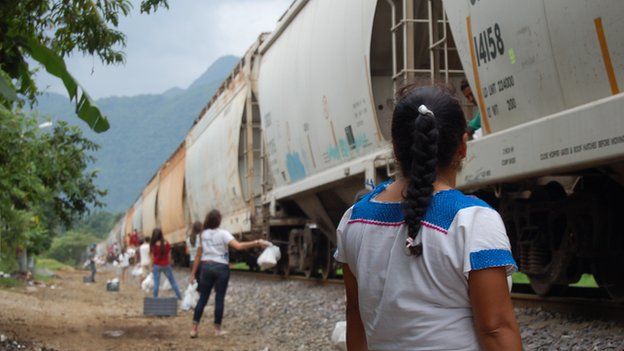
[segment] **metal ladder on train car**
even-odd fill
[[[427,18],[416,18],[416,0],[402,0],[402,19],[397,24],[397,0],[385,0],[391,8],[392,17],[391,21],[392,45],[392,76],[395,91],[399,85],[412,81],[418,73],[428,75],[432,84],[437,82],[439,78],[443,74],[444,83],[449,84],[449,74],[464,74],[463,70],[449,69],[449,51],[457,51],[456,47],[449,45],[449,24],[448,19],[440,1],[432,0],[427,0]],[[415,47],[415,28],[417,24],[426,24],[428,33],[428,49],[429,53],[428,68],[416,68]],[[399,72],[397,66],[397,37],[400,30],[402,34],[402,68]],[[439,24],[442,24],[442,35],[440,36]]]

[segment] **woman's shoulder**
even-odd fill
[[[425,225],[445,231],[449,229],[452,223],[456,218],[468,215],[473,215],[482,209],[495,212],[489,204],[475,196],[471,195],[467,195],[456,189],[450,189],[436,193],[433,197],[423,220]]]
[[[398,226],[404,222],[404,216],[401,204],[400,202],[384,202],[376,201],[375,197],[386,189],[391,183],[391,181],[387,181],[375,187],[372,191],[365,195],[358,201],[351,208],[345,215],[349,216],[347,223],[360,223],[387,226]]]

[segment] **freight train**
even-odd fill
[[[458,88],[465,78],[473,88],[478,106],[472,106],[458,93],[468,116],[481,112],[483,137],[470,141],[468,155],[458,181],[459,187],[483,198],[500,211],[504,218],[520,270],[528,275],[534,289],[543,296],[577,281],[583,273],[590,273],[614,298],[624,297],[624,232],[618,219],[624,212],[624,96],[619,90],[624,84],[624,3],[618,0],[534,0],[523,2],[505,0],[296,0],[280,19],[274,32],[261,35],[201,112],[187,136],[167,162],[163,164],[110,235],[110,242],[119,241],[134,227],[146,233],[160,225],[169,241],[182,246],[189,223],[200,219],[213,207],[222,210],[224,227],[242,238],[266,238],[282,246],[283,258],[276,272],[287,274],[294,272],[326,278],[337,271],[331,256],[336,242],[335,228],[345,210],[373,185],[396,175],[389,133],[395,91],[406,82],[439,83]]]

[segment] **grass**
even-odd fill
[[[0,288],[8,288],[15,287],[23,285],[23,281],[19,280],[15,278],[0,278]]]
[[[246,263],[242,262],[238,262],[238,263],[233,264],[231,268],[233,269],[240,270],[249,270],[250,268]]]
[[[519,272],[515,272],[514,274],[513,272],[512,278],[513,284],[529,284],[530,282],[528,276],[524,274]]]
[[[60,262],[54,259],[48,258],[38,258],[36,264],[38,268],[43,269],[48,269],[52,271],[70,271],[74,270],[74,268],[70,266]]]
[[[583,274],[579,282],[578,282],[569,286],[578,287],[587,287],[594,288],[598,287],[598,285],[593,276],[594,275],[588,274]]]
[[[594,278],[592,274],[583,274],[580,280],[576,283],[569,285],[575,287],[583,287],[594,288],[599,287]],[[530,282],[528,276],[519,272],[517,272],[512,275],[512,279],[514,284],[529,284]]]

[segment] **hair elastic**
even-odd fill
[[[418,109],[418,112],[423,115],[427,115],[433,118],[435,117],[434,113],[430,110],[423,104],[424,105],[420,105]]]

